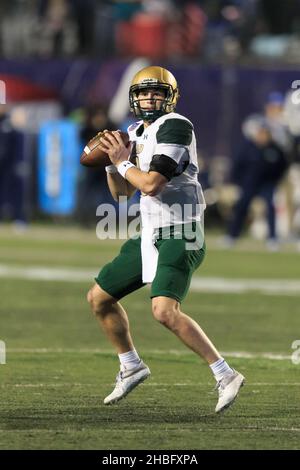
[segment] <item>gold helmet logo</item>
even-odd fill
[[[179,92],[177,82],[172,73],[166,69],[158,66],[151,66],[143,69],[135,75],[132,81],[129,92],[129,98],[131,111],[138,117],[146,121],[153,121],[163,115],[174,111],[176,107],[179,97]],[[160,109],[158,110],[146,111],[141,109],[138,98],[139,92],[148,88],[157,88],[165,92],[165,99]]]

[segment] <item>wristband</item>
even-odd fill
[[[136,167],[136,166],[128,160],[122,162],[118,165],[117,166],[117,171],[121,174],[124,179],[126,174],[127,170],[133,167],[137,168]]]
[[[109,174],[113,174],[118,172],[117,168],[116,166],[112,164],[113,165],[109,165],[105,167],[105,171]]]

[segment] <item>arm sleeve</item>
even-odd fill
[[[162,154],[163,155],[154,155],[150,164],[149,171],[155,171],[159,173],[165,177],[169,182],[175,174],[176,173],[177,165],[176,161],[175,161],[171,158],[167,156]]]

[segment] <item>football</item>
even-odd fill
[[[101,138],[105,138],[105,133],[110,133],[113,131],[104,131],[100,132],[87,143],[81,155],[80,159],[80,163],[85,166],[92,167],[101,167],[107,166],[111,164],[108,154],[102,150],[99,146],[100,140]],[[124,143],[127,146],[129,142],[129,135],[125,132],[119,131],[120,136],[121,136]]]

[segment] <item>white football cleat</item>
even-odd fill
[[[135,368],[127,371],[120,371],[116,378],[116,384],[113,392],[104,399],[104,404],[108,405],[113,404],[117,402],[123,398],[138,385],[148,378],[150,375],[150,371],[147,365],[141,361],[139,365]]]
[[[214,412],[218,413],[224,410],[230,406],[234,401],[237,396],[240,389],[243,385],[245,383],[245,379],[243,375],[234,370],[233,369],[233,374],[227,374],[218,382],[216,387],[218,390],[219,395],[219,399]]]

